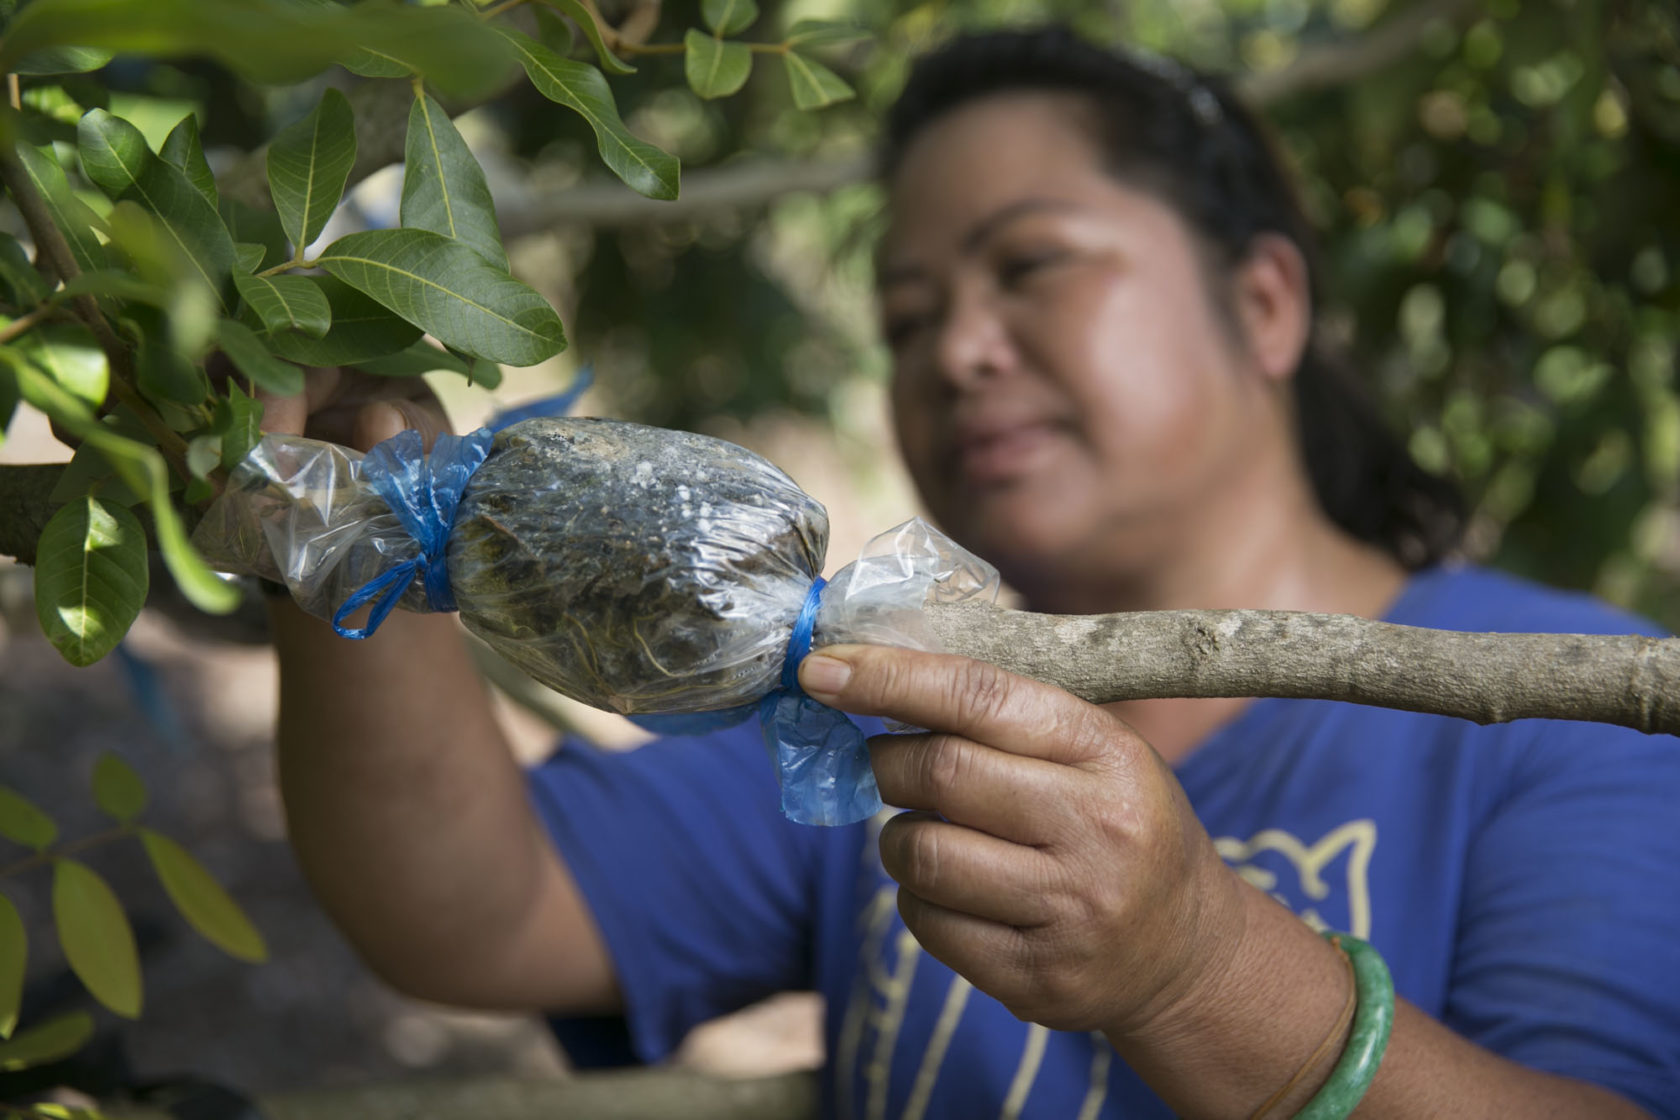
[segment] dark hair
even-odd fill
[[[1320,269],[1315,237],[1265,129],[1223,82],[1162,57],[1099,48],[1061,26],[962,35],[917,61],[888,119],[882,162],[883,175],[891,177],[912,140],[929,123],[957,106],[985,96],[1017,90],[1066,92],[1086,99],[1092,138],[1114,176],[1147,190],[1176,210],[1225,268],[1245,259],[1256,236],[1270,232],[1288,237],[1305,257],[1315,300]],[[1422,470],[1383,419],[1372,395],[1333,357],[1315,329],[1293,379],[1298,433],[1305,466],[1321,505],[1333,521],[1356,538],[1383,548],[1410,570],[1439,562],[1455,548],[1466,520],[1463,500],[1454,483]]]

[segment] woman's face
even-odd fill
[[[1244,439],[1256,436],[1268,379],[1253,373],[1210,300],[1195,242],[1184,222],[1167,205],[1105,172],[1077,120],[1078,104],[1065,94],[1018,93],[978,100],[935,120],[912,142],[890,187],[891,224],[877,263],[882,327],[892,354],[895,425],[903,456],[932,516],[958,540],[995,562],[1017,583],[1056,578],[1068,556],[1117,557],[1156,541],[1197,502],[1242,470]]]

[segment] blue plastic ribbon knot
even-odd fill
[[[638,715],[629,717],[637,725],[660,734],[702,734],[738,724],[757,712],[765,744],[776,765],[783,814],[797,823],[831,826],[850,824],[873,816],[882,806],[863,732],[843,713],[811,699],[798,685],[798,667],[811,648],[815,620],[826,581],[818,576],[809,589],[790,635],[779,686],[755,704],[711,712]]]
[[[338,634],[360,640],[374,634],[417,576],[422,580],[428,607],[434,611],[452,611],[457,608],[450,586],[447,559],[448,540],[460,499],[469,479],[487,456],[495,433],[486,427],[462,437],[446,434],[438,436],[429,455],[424,452],[421,434],[408,429],[372,448],[362,462],[362,476],[382,498],[420,548],[419,555],[396,564],[362,585],[336,610],[331,621]],[[364,627],[346,628],[343,620],[369,602],[373,604]]]

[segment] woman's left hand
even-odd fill
[[[1023,1019],[1061,1030],[1105,1030],[1112,1038],[1141,1032],[1218,986],[1219,974],[1233,960],[1245,926],[1240,882],[1219,857],[1173,774],[1157,754],[1120,719],[1059,689],[969,659],[880,646],[833,646],[810,655],[801,666],[800,683],[813,698],[851,713],[888,717],[929,729],[926,733],[878,736],[871,741],[872,763],[885,802],[912,810],[889,819],[879,836],[883,867],[899,883],[899,912],[923,948]]]

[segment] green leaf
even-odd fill
[[[102,109],[94,109],[84,115],[78,127],[78,149],[84,174],[102,191],[113,199],[119,198],[137,182],[150,151],[140,130],[127,121]]]
[[[204,480],[221,464],[221,437],[213,432],[195,436],[189,441],[186,456],[187,465],[195,481]]]
[[[316,286],[326,299],[330,309],[331,329],[320,340],[295,331],[278,332],[269,337],[268,344],[273,352],[287,359],[304,365],[321,367],[350,364],[402,350],[420,338],[421,330],[333,276],[313,276],[302,278]]]
[[[103,224],[93,212],[72,194],[64,173],[54,158],[47,152],[25,143],[17,146],[17,154],[28,177],[43,200],[53,222],[64,235],[78,268],[84,272],[102,269],[108,265],[106,254],[94,231]]]
[[[11,1072],[56,1061],[75,1053],[94,1035],[94,1022],[87,1012],[73,1012],[53,1019],[24,1031],[0,1045],[0,1071]]]
[[[196,404],[203,398],[208,388],[208,382],[202,370],[164,340],[149,338],[140,344],[135,353],[136,382],[143,394],[155,403]]]
[[[496,218],[493,199],[481,167],[440,105],[423,93],[414,100],[408,123],[405,147],[405,165],[400,214],[402,227],[425,229],[462,242],[504,272],[509,267]]]
[[[106,455],[95,445],[84,442],[75,452],[69,462],[59,476],[49,497],[49,502],[56,505],[79,501],[97,485],[98,496],[107,505],[118,504],[130,507],[142,503],[143,497],[132,490],[116,472]]]
[[[237,384],[229,384],[227,399],[217,399],[212,426],[221,437],[222,466],[230,471],[242,462],[261,438],[260,423],[262,412],[262,403],[247,395]]]
[[[181,914],[200,934],[230,955],[256,964],[267,959],[267,948],[261,935],[236,903],[202,865],[175,841],[150,829],[140,829],[140,835],[147,854],[165,889]]]
[[[241,322],[223,319],[216,324],[215,336],[218,345],[243,375],[262,388],[280,396],[290,396],[302,392],[304,387],[303,371],[294,365],[274,356],[254,333]]]
[[[785,43],[790,50],[809,49],[854,42],[870,38],[870,32],[854,24],[838,21],[816,20],[803,20],[794,24],[788,33]]]
[[[609,74],[624,76],[635,72],[635,67],[628,64],[613,53],[605,43],[599,24],[580,0],[547,0],[556,7],[567,14],[583,32],[594,50],[601,69]],[[570,32],[567,28],[567,40],[564,45],[550,41],[548,36],[544,35],[544,43],[562,57],[570,50]],[[543,10],[539,9],[538,23],[540,29],[544,23]],[[562,23],[555,18],[554,23]]]
[[[214,177],[202,149],[196,115],[189,113],[169,132],[158,153],[165,161],[181,170],[187,179],[213,207],[218,205],[218,194]]]
[[[144,528],[130,510],[118,504],[108,505],[89,495],[58,510],[44,528],[39,539],[35,584],[35,608],[45,636],[69,663],[82,668],[103,658],[122,639],[145,601],[149,579]]]
[[[156,449],[119,434],[97,422],[85,404],[47,378],[8,348],[0,348],[0,359],[10,364],[24,400],[106,454],[118,476],[132,491],[146,495],[154,516],[157,544],[165,562],[183,595],[199,609],[212,613],[228,613],[242,600],[239,590],[216,575],[191,546],[180,516],[170,502],[170,481],[167,467]]]
[[[107,1119],[96,1111],[51,1103],[36,1103],[31,1105],[31,1117],[39,1117],[43,1120],[105,1120]]]
[[[144,810],[148,800],[147,790],[140,776],[118,755],[105,750],[97,759],[93,773],[92,786],[96,803],[102,812],[123,824],[129,823]]]
[[[8,302],[21,309],[32,307],[46,298],[49,289],[45,279],[32,265],[20,243],[13,236],[0,234],[0,292]]]
[[[18,339],[16,344],[29,359],[61,386],[96,408],[104,404],[109,386],[109,372],[107,356],[88,328],[68,323],[54,323],[41,326]]]
[[[261,269],[261,265],[268,252],[267,247],[261,244],[236,241],[234,246],[236,263],[235,280],[237,288],[240,271],[253,274]]]
[[[650,198],[669,200],[678,196],[680,166],[676,158],[634,136],[625,128],[603,75],[593,66],[563,59],[533,39],[513,29],[496,24],[495,30],[512,44],[516,56],[540,94],[581,114],[595,133],[601,157],[611,171],[633,189]]]
[[[507,48],[478,17],[458,7],[426,8],[394,3],[310,4],[265,0],[34,0],[10,23],[0,54],[0,72],[37,50],[62,45],[90,47],[138,57],[176,58],[207,54],[242,76],[263,84],[294,84],[314,76],[342,58],[357,58],[366,47],[403,62],[448,96],[479,100],[499,88],[507,73]]]
[[[340,200],[357,152],[353,113],[345,96],[339,90],[328,88],[316,108],[299,121],[278,133],[268,147],[267,166],[271,193],[281,224],[297,253],[316,240]]]
[[[413,69],[399,58],[368,47],[358,47],[341,59],[341,65],[362,77],[392,79],[408,78],[414,75]]]
[[[120,323],[138,340],[134,354],[136,382],[142,393],[157,404],[197,405],[209,392],[209,382],[204,370],[175,344],[171,334],[171,320],[150,308],[131,307]]]
[[[535,4],[530,6],[535,19],[538,40],[557,54],[566,57],[570,55],[575,45],[575,39],[572,23],[544,4]],[[602,69],[608,69],[607,63],[601,62]],[[558,4],[563,0],[552,0]]]
[[[259,319],[266,331],[297,330],[316,338],[324,336],[332,324],[332,310],[319,285],[302,276],[277,276],[265,277],[235,270],[234,281],[238,292]]]
[[[755,0],[702,0],[702,14],[705,24],[718,36],[736,35],[758,19],[758,10]]]
[[[248,243],[262,245],[264,256],[254,264],[248,266],[248,271],[260,271],[288,260],[288,243],[277,214],[272,210],[255,208],[234,198],[223,198],[219,205],[219,211],[226,227],[236,243]]]
[[[470,375],[472,366],[470,361],[421,339],[399,352],[354,363],[357,369],[376,376],[391,377],[415,376],[437,371],[450,371],[466,376]]]
[[[9,840],[38,851],[47,848],[57,839],[58,829],[53,819],[15,791],[5,786],[0,786],[0,835]]]
[[[0,1039],[11,1039],[17,1023],[27,959],[27,937],[25,928],[15,905],[4,895],[0,895]]]
[[[732,94],[742,87],[750,74],[753,56],[745,43],[722,41],[692,28],[685,35],[685,74],[691,88],[700,97],[710,99]]]
[[[191,275],[202,281],[220,304],[234,263],[233,242],[216,209],[188,180],[180,169],[151,154],[137,127],[101,109],[92,109],[78,126],[78,146],[85,171],[112,199],[131,201],[156,218],[164,233],[186,261]]]
[[[467,374],[468,383],[488,389],[493,389],[499,386],[502,380],[502,370],[498,364],[484,359],[476,359],[473,363]]]
[[[59,941],[68,964],[91,994],[102,1004],[115,1013],[131,1019],[139,1017],[142,1000],[140,969],[132,930],[120,902],[103,877],[83,863],[62,856],[53,861],[52,905]]]
[[[167,308],[173,299],[166,287],[143,280],[129,271],[102,268],[91,271],[84,271],[72,281],[62,285],[50,295],[49,301],[58,304],[84,294],[111,297],[122,300],[142,303],[159,308]]]
[[[847,83],[830,70],[806,56],[790,50],[784,56],[792,96],[797,109],[812,110],[854,97],[855,93]]]
[[[23,76],[42,76],[91,72],[105,66],[113,56],[112,52],[87,47],[65,46],[35,52],[20,60],[13,68],[13,72]]]
[[[538,293],[488,263],[464,245],[423,229],[370,230],[349,235],[327,247],[316,261],[321,267],[449,346],[474,356],[518,366],[533,364],[561,351],[567,344],[558,314]]]

